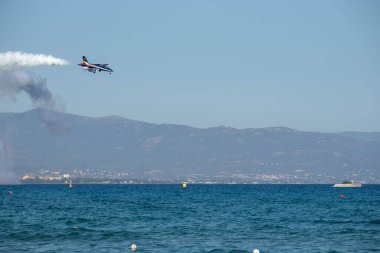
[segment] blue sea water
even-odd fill
[[[213,252],[217,253],[236,252],[250,252],[257,248],[262,253],[279,252],[380,252],[380,185],[365,185],[361,188],[333,188],[329,185],[189,185],[185,190],[179,185],[76,185],[71,189],[64,185],[19,185],[17,186],[0,186],[0,252],[130,252],[129,247],[132,243],[137,245],[137,252]]]

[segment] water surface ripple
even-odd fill
[[[292,252],[380,252],[380,186],[366,185],[361,188],[339,189],[326,185],[188,185],[188,189],[182,189],[180,185],[76,185],[71,189],[64,185],[21,185],[17,186],[0,186],[0,252],[129,252],[129,246],[133,243],[137,245],[137,252],[184,252],[227,253],[250,252],[257,247],[261,253]],[[341,193],[347,197],[342,199]]]

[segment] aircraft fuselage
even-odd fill
[[[108,67],[108,64],[93,64],[88,62],[86,58],[87,57],[83,57],[83,61],[79,64],[78,65],[83,67],[83,69],[93,73],[96,73],[96,71],[101,72],[101,71],[108,72],[109,72],[110,75],[113,71],[112,69]]]

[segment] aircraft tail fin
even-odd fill
[[[84,62],[88,62],[87,58],[84,56],[82,56]]]

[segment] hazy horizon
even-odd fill
[[[59,111],[55,112],[68,114],[82,117],[99,118],[119,117],[124,119],[129,120],[145,123],[159,125],[173,125],[184,126],[192,128],[201,129],[213,128],[222,127],[231,128],[239,130],[250,129],[272,128],[287,128],[298,131],[305,132],[311,132],[332,133],[338,133],[351,132],[356,133],[354,132],[361,133],[380,133],[380,131],[362,131],[344,130],[336,132],[319,131],[307,130],[301,129],[291,128],[287,126],[277,126],[255,127],[249,127],[241,128],[225,125],[218,125],[206,127],[199,127],[191,125],[177,124],[170,122],[157,123],[148,121],[138,120],[131,118],[123,116],[117,115],[93,116],[91,116],[79,114]],[[50,110],[45,108],[37,107],[38,108],[27,109],[29,110],[18,112],[11,111],[9,112],[0,112],[1,113],[26,113],[30,111],[41,109],[46,110]]]

